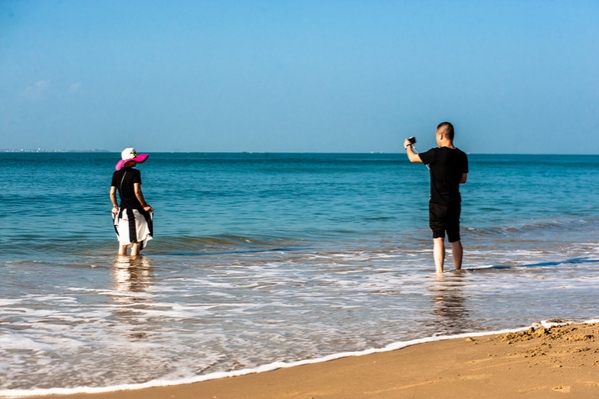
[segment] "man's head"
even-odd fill
[[[454,133],[454,129],[452,124],[448,122],[441,122],[437,127],[436,134],[437,142],[440,147],[449,144],[453,144]]]

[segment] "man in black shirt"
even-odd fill
[[[463,248],[461,244],[459,221],[461,210],[461,198],[458,185],[466,183],[468,170],[468,162],[467,155],[453,145],[454,129],[451,123],[443,122],[437,126],[436,138],[439,148],[434,148],[422,154],[415,153],[409,140],[404,142],[408,157],[411,162],[419,162],[429,166],[431,182],[430,189],[429,216],[429,225],[433,232],[434,248],[434,259],[437,273],[442,273],[445,255],[444,239],[446,231],[451,244],[454,266],[456,270],[461,269],[463,253]]]

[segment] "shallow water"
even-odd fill
[[[462,236],[466,250],[465,271],[437,276],[433,273],[430,233],[427,227],[428,176],[425,167],[408,163],[398,154],[151,154],[149,161],[141,166],[145,198],[155,209],[156,235],[140,259],[117,258],[108,197],[110,178],[119,154],[0,154],[0,178],[2,182],[0,229],[0,396],[23,390],[42,394],[44,389],[106,387],[160,381],[181,381],[218,372],[251,368],[275,362],[315,359],[331,354],[384,347],[390,343],[426,337],[512,328],[551,318],[581,320],[596,317],[599,255],[598,178],[599,156],[519,156],[471,155],[469,181],[463,188]]]

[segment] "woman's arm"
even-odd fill
[[[110,198],[113,205],[112,212],[112,214],[116,215],[118,212],[118,205],[116,193],[117,189],[115,186],[111,186],[110,191]]]
[[[137,198],[145,211],[149,212],[153,212],[153,208],[147,204],[144,198],[141,188],[141,184],[139,183],[134,183],[134,192]]]

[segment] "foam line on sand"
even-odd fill
[[[545,398],[557,394],[568,393],[570,398],[599,397],[599,325],[595,319],[582,324],[538,323],[526,329],[504,330],[493,334],[487,333],[465,334],[449,337],[435,337],[393,344],[381,349],[337,354],[321,358],[292,363],[274,363],[253,369],[213,374],[199,377],[192,381],[165,382],[157,381],[145,384],[97,389],[85,389],[86,393],[55,390],[37,391],[1,391],[0,395],[39,397],[53,393],[49,399],[130,399],[175,397],[203,399],[226,398],[404,398],[420,397],[503,398],[507,395],[529,398]]]

